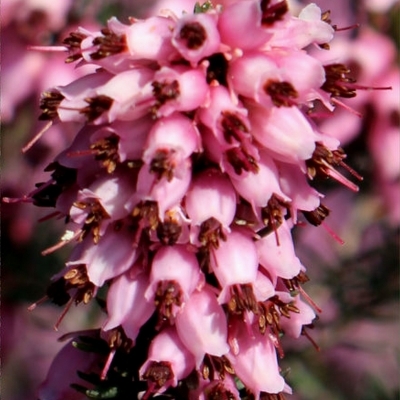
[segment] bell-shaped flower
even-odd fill
[[[259,171],[254,173],[250,172],[244,176],[230,175],[232,183],[239,195],[248,201],[252,205],[253,209],[266,206],[272,195],[275,194],[284,200],[291,200],[282,191],[280,187],[278,170],[272,158],[264,151],[260,153],[260,159],[258,163]]]
[[[88,187],[79,191],[76,202],[71,209],[70,214],[72,219],[77,223],[83,222],[82,217],[87,215],[90,209],[90,205],[93,201],[97,201],[110,219],[112,222],[123,218],[128,214],[124,207],[125,203],[131,196],[134,189],[134,180],[127,171],[118,170],[113,175],[108,174],[101,176]]]
[[[231,351],[226,355],[239,378],[250,391],[255,395],[255,399],[259,400],[261,391],[273,394],[281,393],[285,386],[285,382],[279,371],[276,351],[273,343],[268,335],[262,335],[256,328],[251,336],[246,329],[232,327],[235,331],[235,341],[237,348],[231,348]],[[239,323],[235,320],[234,325]]]
[[[55,87],[54,90],[60,94],[63,98],[56,109],[57,114],[62,122],[74,121],[79,122],[84,122],[86,118],[85,114],[81,111],[88,107],[88,103],[84,100],[95,95],[95,90],[99,87],[107,82],[112,78],[111,74],[105,71],[98,72],[81,77],[67,85]]]
[[[293,222],[296,223],[297,215],[297,210],[310,211],[314,210],[319,206],[322,195],[309,185],[306,176],[297,165],[279,162],[276,162],[279,173],[279,181],[281,189],[287,196],[291,198],[291,202],[290,205]]]
[[[229,290],[232,285],[243,284],[252,284],[256,281],[258,266],[258,256],[256,246],[248,230],[235,228],[227,236],[226,241],[220,241],[218,249],[213,249],[210,259],[210,263],[213,271],[222,289],[218,299],[220,304],[227,302],[229,299]]]
[[[266,83],[272,81],[282,81],[282,75],[274,58],[264,53],[257,52],[247,54],[231,62],[228,76],[230,88],[232,89],[234,93],[247,97],[267,107],[272,107],[272,101],[270,95],[266,92],[265,87]]]
[[[322,45],[330,42],[334,35],[334,28],[329,24],[321,19],[321,10],[316,4],[311,3],[302,10],[298,17],[291,16],[280,22],[278,22],[270,29],[274,34],[267,44],[270,48],[277,47],[282,47],[292,49],[302,49],[311,44],[318,44]]]
[[[196,69],[179,66],[169,67],[165,66],[155,73],[153,82],[151,82],[152,89],[156,102],[154,106],[157,117],[163,116],[167,116],[176,111],[191,111],[196,109],[206,102],[209,90],[209,87],[207,83],[204,68],[196,68]]]
[[[298,312],[290,312],[290,318],[280,318],[280,324],[285,334],[289,335],[290,337],[297,338],[301,335],[302,331],[304,325],[308,325],[312,323],[316,316],[315,312],[311,306],[307,303],[302,300],[299,295],[293,297],[288,293],[281,292],[277,292],[279,299],[287,303],[292,302],[295,307],[297,308]]]
[[[303,114],[297,107],[274,107],[268,110],[263,107],[254,106],[250,110],[249,117],[252,127],[252,133],[255,139],[260,143],[277,159],[289,163],[296,163],[298,164],[311,157],[315,148],[315,143],[316,135],[312,127]]]
[[[291,279],[298,275],[302,267],[301,263],[295,253],[290,227],[288,222],[284,220],[276,231],[276,234],[279,239],[279,244],[277,243],[276,236],[271,234],[266,236],[261,239],[256,241],[255,246],[256,244],[260,264],[266,269],[271,277],[272,281],[276,284],[277,277],[281,277],[285,279]]]
[[[205,355],[206,354],[221,357],[229,351],[229,347],[227,343],[227,320],[223,308],[218,304],[215,293],[211,288],[205,286],[202,290],[193,292],[181,312],[177,314],[175,322],[178,335],[186,347],[195,356],[196,362],[196,366],[198,369]]]
[[[85,264],[87,268],[87,273],[90,281],[96,286],[101,287],[105,281],[113,278],[127,271],[133,264],[137,257],[138,251],[133,245],[133,234],[123,227],[117,231],[113,225],[109,225],[106,231],[97,245],[93,244],[92,239],[88,237],[82,242],[75,247],[76,251],[72,254],[67,266]]]
[[[148,165],[144,164],[139,171],[136,191],[128,201],[125,206],[130,212],[140,201],[154,201],[158,202],[159,216],[162,221],[166,211],[179,205],[182,199],[186,193],[191,181],[191,161],[189,157],[182,162],[179,171],[180,177],[173,177],[170,181],[165,177],[158,179],[156,175],[150,171]]]
[[[195,366],[195,359],[191,352],[184,346],[177,333],[174,327],[168,327],[160,332],[152,341],[149,348],[147,359],[139,371],[141,378],[147,380],[150,393],[161,393],[171,386],[177,386],[178,381],[188,376]]]
[[[204,283],[204,276],[200,270],[198,262],[194,253],[187,250],[184,245],[176,245],[174,246],[165,246],[160,248],[156,253],[152,261],[148,287],[144,295],[147,301],[152,301],[156,295],[162,297],[164,293],[157,293],[161,285],[165,282],[169,288],[168,302],[172,308],[170,314],[174,317],[184,304],[190,297],[196,288],[200,289]],[[162,309],[164,304],[159,304]],[[168,303],[164,306],[170,307]],[[164,301],[160,299],[160,303]]]
[[[191,221],[192,226],[198,226],[208,219],[213,218],[219,221],[222,226],[226,229],[230,226],[235,216],[237,197],[231,182],[227,176],[215,169],[209,169],[202,172],[193,178],[185,197],[185,207],[188,215]]]
[[[148,283],[148,277],[144,272],[131,270],[120,275],[112,281],[107,294],[107,311],[108,317],[102,328],[103,330],[107,331],[121,325],[126,335],[133,341],[135,341],[141,327],[151,316],[155,310],[155,306],[153,302],[147,301],[144,296]]]
[[[142,159],[146,164],[150,166],[151,171],[160,176],[164,176],[169,180],[174,176],[181,177],[181,169],[186,170],[187,159],[191,156],[193,152],[200,150],[201,143],[199,133],[192,121],[187,117],[179,113],[175,113],[169,116],[159,119],[153,126],[149,132]]]
[[[144,146],[147,139],[148,133],[155,122],[147,115],[141,118],[135,119],[134,123],[131,121],[125,121],[117,120],[110,124],[102,128],[102,136],[113,134],[118,137],[117,149],[118,157],[120,162],[139,160],[142,158]],[[92,140],[98,139],[100,132],[93,135]]]
[[[100,115],[94,119],[96,124],[112,122],[117,119],[122,120],[130,120],[139,118],[143,116],[147,113],[147,106],[140,104],[143,98],[147,97],[145,90],[147,88],[146,83],[152,79],[154,73],[150,69],[144,68],[137,68],[124,71],[116,75],[105,84],[95,90],[95,96],[92,96],[94,103],[98,98],[111,99],[112,101],[109,107]]]
[[[325,83],[325,71],[322,64],[313,57],[309,55],[303,50],[299,51],[274,51],[274,59],[278,65],[283,81],[288,82],[293,86],[296,92],[296,103],[303,104],[321,98],[320,91],[320,87]]]
[[[273,35],[261,26],[262,14],[259,0],[252,0],[243,2],[239,1],[229,5],[225,8],[218,21],[218,28],[221,36],[221,40],[224,44],[229,45],[232,49],[253,50],[262,46]]]
[[[175,22],[171,17],[156,16],[141,20],[134,19],[132,24],[127,29],[125,33],[128,51],[131,59],[138,60],[153,60],[162,65],[164,65],[173,60],[177,52],[171,44],[172,32],[175,26]]]
[[[235,104],[232,97],[227,88],[221,85],[210,87],[210,98],[206,105],[198,110],[198,116],[201,122],[210,129],[220,144],[229,147],[233,144],[242,144],[251,142],[250,123],[247,117],[247,111],[243,106]]]
[[[190,62],[192,66],[196,66],[199,61],[219,51],[220,43],[220,36],[216,25],[217,23],[217,15],[212,13],[197,13],[195,14],[188,14],[179,19],[173,32],[172,43],[184,59]]]

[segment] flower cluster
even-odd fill
[[[146,360],[138,371],[138,380],[147,382],[145,399],[190,381],[190,399],[239,399],[241,387],[256,398],[279,399],[291,391],[280,371],[277,357],[283,357],[282,334],[295,338],[307,334],[318,309],[301,286],[309,279],[294,251],[291,228],[306,221],[318,227],[330,212],[321,202],[322,195],[309,182],[332,177],[356,192],[357,186],[338,171],[341,167],[356,178],[361,178],[344,163],[345,155],[337,140],[319,131],[310,118],[317,102],[332,112],[338,97],[347,97],[356,91],[345,64],[324,64],[306,50],[312,45],[326,52],[335,32],[327,14],[311,3],[296,18],[290,14],[285,0],[245,0],[214,7],[209,3],[196,6],[194,13],[177,16],[169,11],[144,20],[131,19],[129,26],[112,17],[105,28],[95,32],[80,28],[68,35],[60,49],[69,52],[66,62],[95,65],[98,69],[64,86],[57,86],[42,94],[40,119],[54,124],[73,121],[83,124],[72,143],[47,168],[52,177],[27,196],[37,206],[56,208],[53,215],[65,218],[68,228],[60,243],[43,253],[48,253],[70,242],[75,245],[64,270],[55,277],[46,294],[59,306],[90,302],[104,285],[108,288],[105,305],[107,318],[100,331],[111,349],[100,378],[107,379],[115,352],[134,349],[140,330],[150,323],[153,329]]]

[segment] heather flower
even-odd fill
[[[139,270],[139,265],[113,279],[107,294],[107,308],[108,318],[102,328],[105,332],[121,325],[126,334],[131,340],[135,341],[141,327],[151,316],[155,309],[154,303],[145,300],[145,293],[147,289],[148,279],[145,273]]]
[[[362,178],[343,162],[346,156],[338,141],[317,128],[309,116],[317,101],[332,112],[343,89],[339,77],[307,49],[312,43],[325,52],[336,31],[318,7],[311,3],[296,17],[291,15],[286,1],[226,1],[224,6],[198,5],[194,14],[176,15],[170,11],[141,20],[132,17],[127,25],[112,17],[105,28],[93,31],[81,28],[69,34],[60,49],[68,53],[67,61],[95,67],[91,72],[69,84],[48,89],[41,99],[42,118],[55,125],[74,120],[82,125],[72,144],[48,166],[52,177],[22,199],[43,206],[51,206],[70,224],[60,242],[43,253],[47,254],[68,243],[74,247],[64,270],[56,276],[47,296],[58,304],[87,303],[107,287],[106,299],[99,299],[107,316],[100,332],[110,351],[99,376],[99,387],[119,375],[129,374],[133,393],[147,400],[163,393],[179,398],[180,389],[188,396],[238,398],[241,385],[253,398],[280,398],[291,391],[279,369],[278,357],[284,357],[281,335],[298,338],[320,310],[301,286],[309,280],[293,246],[292,230],[299,223],[323,224],[330,211],[321,203],[322,195],[310,185],[310,180],[333,178],[356,192],[359,188],[346,175]],[[119,369],[120,357],[140,354],[124,367]]]

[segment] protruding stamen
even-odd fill
[[[117,349],[115,348],[113,348],[108,355],[106,362],[101,372],[100,377],[101,380],[105,380],[108,372],[111,365]]]
[[[52,253],[57,250],[63,247],[79,237],[82,233],[82,229],[78,229],[75,233],[74,232],[72,237],[62,237],[60,242],[46,249],[41,252],[42,255],[45,256]]]
[[[34,138],[29,141],[22,149],[23,154],[24,153],[28,151],[43,135],[46,131],[50,129],[53,123],[53,121],[49,121],[34,137]]]

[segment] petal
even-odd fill
[[[224,311],[218,303],[214,293],[209,287],[205,287],[200,291],[193,292],[181,313],[176,316],[176,329],[181,340],[196,358],[196,366],[199,367],[206,353],[212,355],[219,357],[225,354],[229,351],[229,347],[227,343],[227,323]]]

